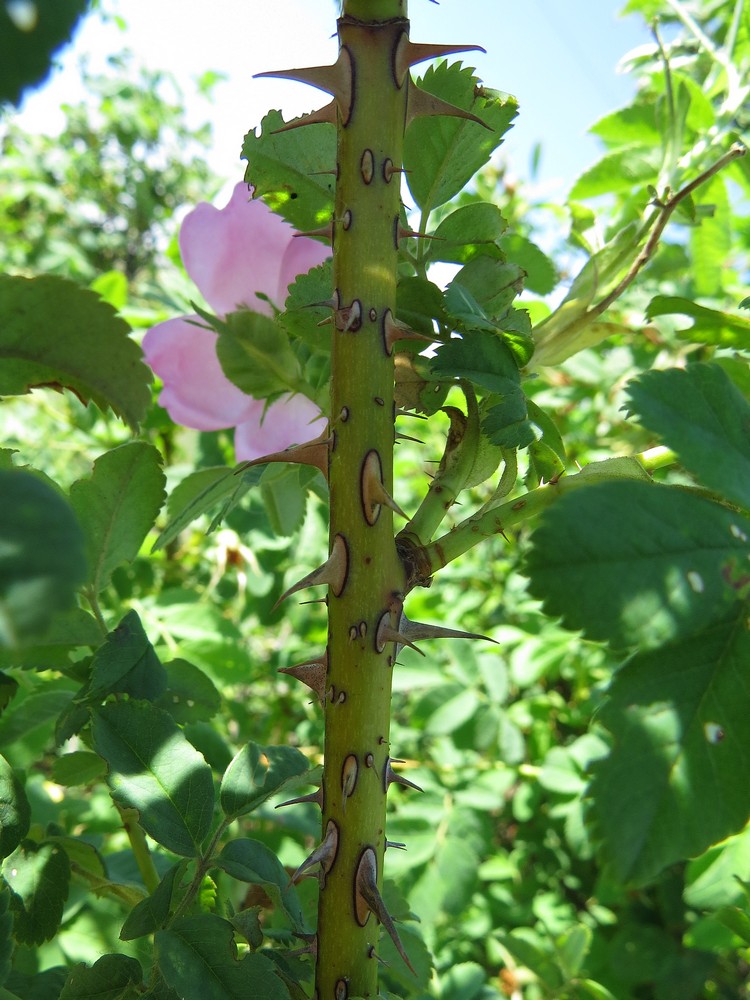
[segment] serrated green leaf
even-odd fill
[[[577,977],[588,954],[592,941],[592,931],[587,925],[577,924],[562,934],[555,942],[557,952],[562,970],[566,979]]]
[[[112,573],[118,566],[135,558],[163,503],[165,479],[161,466],[161,457],[156,448],[144,442],[133,441],[105,453],[95,461],[91,477],[74,482],[70,492],[70,500],[85,534],[88,569],[87,583],[97,594],[107,585]]]
[[[428,336],[434,335],[434,321],[442,322],[447,319],[445,311],[443,294],[439,287],[428,280],[417,277],[409,277],[400,279],[397,290],[397,318],[416,331]]]
[[[732,580],[733,567],[745,564],[749,549],[750,521],[690,492],[645,482],[624,480],[616,482],[603,482],[565,495],[545,513],[532,538],[533,546],[527,561],[532,593],[543,600],[546,613],[562,617],[565,627],[583,630],[591,639],[605,639],[619,648],[634,644],[651,647],[699,633],[723,618],[737,597]]]
[[[120,939],[127,941],[151,934],[164,927],[170,915],[175,888],[178,887],[186,869],[186,861],[181,861],[169,868],[152,894],[138,903],[127,916],[120,933]]]
[[[92,658],[90,680],[76,697],[78,703],[93,704],[114,693],[129,695],[133,698],[154,701],[166,690],[167,682],[166,673],[145,632],[137,612],[132,609],[106,638]]]
[[[191,745],[169,715],[146,702],[122,701],[107,704],[93,712],[92,735],[94,749],[107,761],[109,767],[108,780],[114,799],[122,806],[138,809],[141,825],[153,839],[178,855],[191,857],[198,854],[201,842],[208,832],[213,814],[214,796],[211,770],[202,756]]]
[[[73,697],[73,691],[59,690],[44,690],[28,695],[12,704],[0,719],[0,746],[6,746],[20,739],[27,737],[35,730],[50,725],[51,721],[67,708]]]
[[[498,245],[508,261],[520,267],[524,273],[523,278],[523,288],[539,295],[547,295],[553,290],[557,282],[557,273],[551,260],[535,243],[517,233],[512,233],[499,238]]]
[[[478,117],[488,128],[469,120],[445,116],[429,116],[415,119],[407,128],[404,139],[404,163],[409,171],[407,177],[410,190],[416,202],[423,211],[429,211],[448,201],[460,191],[500,144],[518,110],[515,98],[482,87],[470,68],[444,62],[429,69],[417,83],[420,88]]]
[[[97,647],[102,640],[102,633],[100,627],[91,613],[74,606],[69,611],[55,613],[48,628],[40,634],[36,632],[23,643],[11,650],[0,649],[0,665],[35,669],[64,668],[69,667],[71,654],[83,647]]]
[[[23,785],[5,758],[0,755],[0,858],[5,858],[16,849],[28,832],[30,824],[30,807]]]
[[[60,1000],[133,1000],[140,995],[143,978],[143,971],[139,962],[135,959],[124,955],[112,954],[101,956],[91,968],[82,962],[71,969],[66,983],[60,995]]]
[[[691,274],[695,297],[717,297],[723,293],[728,260],[732,254],[732,230],[729,200],[724,179],[716,176],[695,195],[700,198],[699,207],[709,208],[708,213],[701,218],[699,224],[690,230]]]
[[[235,819],[252,811],[268,799],[283,789],[285,785],[307,773],[309,769],[309,763],[303,754],[295,748],[284,746],[261,746],[249,741],[233,759],[226,771],[221,782],[220,795],[221,806],[228,819]]]
[[[583,172],[576,180],[569,194],[570,199],[585,199],[618,192],[630,192],[637,187],[656,183],[661,163],[661,149],[636,144],[622,147],[606,154],[595,164]]]
[[[262,119],[260,135],[249,131],[244,138],[241,156],[248,161],[245,178],[254,188],[254,197],[263,196],[266,202],[300,231],[314,230],[328,223],[332,217],[335,179],[332,175],[336,162],[336,130],[327,124],[313,124],[287,131],[279,131],[285,123],[279,111],[271,111]]]
[[[515,263],[505,263],[486,256],[481,256],[473,259],[463,266],[451,283],[446,298],[446,307],[451,311],[450,294],[457,285],[468,293],[490,319],[495,320],[505,314],[512,302],[523,290],[524,276],[520,267]]]
[[[261,842],[244,838],[230,841],[224,848],[216,860],[216,864],[229,875],[241,881],[262,886],[276,906],[281,907],[286,914],[295,930],[305,930],[305,919],[296,891],[285,869],[274,852]]]
[[[168,930],[162,930],[156,933],[157,960],[165,982],[174,988],[182,1000],[289,1000],[289,993],[283,982],[276,974],[274,964],[262,954],[248,954],[240,961],[236,956],[233,927],[229,922],[209,913],[176,921]]]
[[[625,145],[638,147],[659,146],[662,140],[662,133],[656,118],[654,103],[639,102],[605,115],[592,125],[589,131],[598,136],[608,145],[617,146]]]
[[[58,1000],[68,974],[68,968],[59,966],[27,976],[16,970],[12,970],[6,984],[13,991],[12,997],[18,996],[18,1000]],[[1,993],[0,1000],[6,1000]]]
[[[503,392],[520,383],[519,371],[512,352],[499,335],[484,331],[471,331],[460,339],[453,339],[440,346],[432,360],[432,369],[442,375],[461,378],[465,378],[491,392]]]
[[[106,766],[99,755],[88,751],[73,751],[55,759],[52,769],[52,778],[58,784],[68,787],[80,785],[86,785],[103,778],[106,773]]]
[[[299,363],[290,346],[288,336],[281,323],[263,314],[244,309],[229,314],[225,321],[219,322],[219,334],[216,347],[219,360],[226,377],[248,395],[263,398],[290,391],[304,391]]]
[[[177,658],[163,665],[167,676],[167,689],[156,702],[157,707],[164,709],[179,723],[183,723],[209,719],[217,713],[221,704],[220,694],[211,680],[205,673],[193,664],[181,658]]]
[[[3,876],[12,893],[11,908],[14,914],[15,939],[23,944],[39,945],[55,936],[58,930],[69,888],[70,876],[70,866],[66,853],[56,845],[45,843],[38,845],[26,840],[4,861]]]
[[[657,316],[678,314],[690,317],[694,322],[689,328],[677,331],[683,339],[725,347],[750,348],[750,319],[737,315],[699,305],[692,300],[676,296],[655,296],[646,309],[646,318],[650,320]]]
[[[76,590],[86,577],[86,559],[82,531],[68,503],[50,487],[31,473],[20,469],[0,471],[0,627],[0,647],[15,647],[24,639],[37,635],[49,626],[56,611],[65,609],[73,604]]]
[[[662,441],[675,451],[681,463],[706,486],[743,507],[750,508],[750,405],[721,368],[713,364],[694,363],[686,368],[647,372],[628,385],[629,408],[649,430],[659,435]]]
[[[750,945],[750,916],[746,911],[734,906],[728,906],[720,909],[714,914],[715,918],[739,937],[747,944]]]
[[[164,547],[174,540],[191,522],[214,508],[218,504],[222,504],[220,511],[213,519],[209,531],[213,529],[236,505],[246,493],[259,483],[264,467],[256,467],[240,472],[222,467],[215,467],[199,470],[186,477],[172,492],[168,502],[169,522],[154,544],[153,551]]]
[[[315,469],[289,464],[276,464],[266,467],[260,481],[261,494],[274,535],[287,537],[294,533],[301,525],[306,512],[309,487],[316,475]]]
[[[436,261],[464,263],[478,255],[487,253],[491,256],[500,256],[496,243],[508,226],[499,208],[486,202],[479,202],[458,208],[441,221],[434,233],[434,239],[430,240],[425,255],[425,261]]]
[[[750,655],[750,637],[745,626],[747,609],[741,604],[731,615],[682,641],[634,656],[616,674],[598,720],[613,734],[614,744],[610,756],[594,764],[592,790],[596,828],[607,860],[620,880],[642,884],[677,860],[694,856],[743,827],[750,812],[750,788],[744,778],[744,762],[750,761],[750,734],[746,722],[750,706],[750,692],[739,680]]]
[[[0,274],[0,395],[25,394],[35,387],[46,386],[67,388],[85,402],[92,399],[103,412],[109,408],[135,429],[144,416],[151,399],[151,372],[143,362],[141,349],[129,336],[129,328],[113,309],[92,292],[68,280],[50,275],[32,278]]]
[[[324,321],[331,318],[331,309],[330,305],[320,305],[331,299],[333,285],[331,260],[311,269],[308,273],[299,275],[290,286],[285,305],[285,312],[280,316],[280,321],[288,333],[298,338],[316,350],[329,353],[331,348],[331,331],[329,325],[320,325]]]

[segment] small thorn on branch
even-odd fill
[[[320,865],[319,875],[322,886],[335,861],[338,848],[338,828],[333,820],[328,820],[325,838],[317,848],[305,859],[292,876],[291,883],[296,884],[301,878],[310,873],[310,869]]]
[[[386,793],[390,785],[394,783],[399,784],[405,787],[409,787],[420,792],[424,791],[420,786],[401,775],[394,770],[392,766],[393,763],[404,763],[403,760],[388,758],[386,762],[384,773],[384,786]]]
[[[386,930],[399,954],[412,973],[416,976],[415,971],[408,958],[391,917],[380,894],[377,883],[377,859],[373,847],[367,847],[363,852],[356,872],[354,889],[356,918],[360,926],[364,927],[371,912]]]
[[[312,803],[317,804],[322,810],[323,806],[323,791],[321,787],[313,792],[287,800],[276,805],[275,809],[283,808],[291,805],[305,803]]]
[[[348,547],[343,535],[337,534],[334,539],[330,556],[327,561],[285,591],[274,604],[273,611],[287,598],[305,588],[326,584],[330,586],[332,591],[336,597],[340,596],[345,586],[348,573]]]
[[[314,692],[322,703],[324,698],[328,663],[327,651],[319,657],[288,667],[278,668],[280,672],[298,679]]]
[[[328,464],[329,448],[333,441],[333,437],[326,430],[318,437],[308,442],[298,445],[251,460],[242,464],[235,470],[235,474],[239,474],[249,468],[259,465],[281,462],[293,464],[300,464],[309,465],[320,469],[326,479],[328,478]]]

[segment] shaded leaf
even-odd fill
[[[305,920],[297,894],[288,874],[274,852],[261,842],[245,838],[230,841],[224,848],[216,860],[217,865],[230,876],[241,881],[262,886],[276,906],[281,907],[289,919],[294,929],[304,930]]]
[[[0,646],[16,646],[20,640],[37,635],[51,624],[55,612],[73,605],[76,590],[86,577],[86,560],[83,535],[69,504],[49,486],[31,473],[20,469],[0,471]]]
[[[637,415],[641,423],[661,438],[678,456],[681,463],[705,485],[743,507],[750,508],[750,406],[723,370],[717,365],[694,363],[686,368],[647,372],[628,384],[629,410]]]
[[[736,597],[732,575],[735,564],[744,565],[749,549],[750,521],[690,492],[646,482],[625,480],[598,484],[566,494],[542,516],[527,563],[533,594],[543,600],[546,613],[561,616],[566,627],[583,630],[591,639],[606,639],[617,647],[639,644],[651,647],[701,632],[724,617]]]
[[[233,759],[223,777],[220,790],[221,807],[230,820],[252,811],[268,799],[283,789],[285,785],[307,773],[310,765],[304,755],[296,748],[284,746],[261,746],[249,741]]]
[[[157,956],[159,967],[167,984],[173,987],[182,1000],[289,1000],[289,993],[283,982],[276,974],[274,964],[262,954],[248,954],[239,962],[234,943],[234,929],[230,923],[214,915],[206,914],[176,921],[168,930],[158,931],[156,935]]]
[[[66,983],[60,995],[60,1000],[133,1000],[142,993],[143,972],[140,964],[136,959],[123,955],[111,954],[102,956],[90,968],[82,962],[71,969]]]
[[[746,722],[750,706],[750,689],[743,679],[750,652],[750,636],[745,625],[747,609],[740,604],[731,615],[687,639],[633,657],[616,673],[598,720],[612,732],[615,741],[610,755],[594,765],[593,794],[596,831],[602,842],[602,852],[619,880],[643,884],[674,861],[696,855],[744,826],[750,811],[750,788],[744,778],[750,762],[750,734]]]
[[[165,479],[161,466],[161,456],[155,447],[142,441],[133,441],[105,453],[94,462],[92,476],[74,483],[70,491],[70,500],[84,530],[88,565],[88,584],[97,594],[108,583],[112,573],[118,566],[135,558],[163,503]]]
[[[217,504],[222,504],[220,511],[213,519],[209,531],[213,530],[246,493],[259,482],[264,468],[256,466],[241,473],[225,467],[215,467],[198,470],[185,478],[171,493],[168,502],[169,522],[154,543],[153,551],[163,548],[171,542],[193,521],[214,508]]]
[[[13,936],[13,916],[10,909],[11,897],[10,890],[3,882],[0,886],[0,983],[5,983],[11,968],[11,961],[15,946]],[[2,996],[0,992],[0,1000],[2,1000]]]
[[[220,694],[210,678],[201,670],[193,664],[181,658],[177,658],[163,665],[167,676],[167,689],[156,702],[157,707],[164,709],[179,723],[210,719],[219,710],[221,702]]]
[[[151,400],[151,372],[142,359],[141,349],[129,336],[129,328],[112,307],[101,301],[97,295],[71,281],[52,275],[30,278],[0,274],[0,395],[19,395],[41,386],[69,389],[85,402],[92,400],[103,412],[110,408],[134,429],[143,418]]]
[[[107,704],[93,712],[92,736],[94,748],[107,762],[109,767],[108,780],[114,798],[120,805],[138,810],[141,825],[152,838],[177,854],[191,857],[197,855],[211,824],[214,796],[211,771],[204,759],[191,745],[169,715],[146,702],[122,701]]]
[[[30,807],[23,785],[5,758],[0,755],[0,858],[5,858],[15,850],[28,832],[30,824]]]
[[[133,940],[161,929],[165,926],[170,915],[175,888],[178,887],[186,869],[186,862],[182,861],[170,867],[153,893],[138,903],[127,916],[120,933],[120,938],[126,941]]]
[[[55,936],[59,927],[70,883],[70,866],[66,853],[56,845],[45,843],[39,845],[26,840],[7,859],[3,867],[3,876],[12,892],[11,907],[14,914],[15,937],[17,941],[30,945],[39,945]]]
[[[78,703],[98,703],[111,693],[127,694],[136,699],[155,700],[167,689],[167,675],[146,634],[136,611],[131,610],[107,636],[104,643],[95,652],[91,665],[90,679],[84,688],[75,698]]]

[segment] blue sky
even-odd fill
[[[96,14],[89,17],[62,59],[62,68],[47,85],[27,99],[19,119],[31,129],[54,132],[61,122],[56,109],[62,101],[79,100],[82,94],[76,65],[85,56],[94,70],[103,66],[105,56],[128,46],[150,68],[170,70],[188,95],[195,93],[191,81],[207,69],[226,73],[229,79],[216,87],[213,112],[191,98],[189,108],[196,125],[210,113],[214,120],[215,143],[210,162],[230,182],[243,176],[238,154],[244,132],[258,124],[267,109],[278,106],[289,116],[318,106],[322,96],[299,83],[252,79],[253,74],[264,70],[325,63],[335,58],[335,19],[338,7],[334,0],[228,0],[103,0],[105,13],[120,15],[128,23],[125,31]],[[614,70],[624,53],[651,40],[639,16],[618,17],[625,0],[442,0],[439,6],[424,0],[411,0],[412,40],[481,43],[488,53],[468,53],[466,60],[488,86],[517,95],[521,112],[503,150],[514,174],[528,177],[531,150],[538,140],[543,144],[540,181],[551,197],[561,197],[576,175],[596,157],[597,143],[585,130],[601,115],[627,102],[633,90],[632,79]]]

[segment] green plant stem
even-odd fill
[[[159,885],[160,879],[147,843],[145,834],[138,822],[136,810],[122,808],[118,805],[117,807],[121,817],[123,827],[128,837],[132,851],[145,886],[149,894],[152,894]]]
[[[82,592],[90,607],[98,625],[102,633],[105,637],[108,635],[109,631],[101,609],[96,591],[92,587],[87,587]]]
[[[413,558],[423,575],[430,576],[486,538],[495,535],[500,534],[539,515],[561,496],[571,491],[594,483],[625,479],[621,471],[610,474],[602,470],[594,476],[584,468],[580,473],[563,476],[523,495],[485,511],[481,511],[462,522],[451,531],[415,553]],[[650,468],[658,467],[651,463]]]
[[[169,923],[172,923],[179,919],[187,913],[195,897],[199,890],[205,876],[213,864],[217,846],[229,823],[225,819],[219,826],[212,837],[208,848],[196,861],[196,868],[192,879],[182,899],[176,908]]]
[[[331,425],[335,438],[330,457],[330,544],[346,550],[346,573],[341,587],[332,583],[329,593],[328,669],[326,682],[323,835],[333,837],[333,854],[322,864],[317,935],[316,992],[320,1000],[345,996],[370,997],[377,993],[379,926],[358,892],[358,874],[365,851],[376,858],[376,883],[381,884],[385,843],[386,773],[388,760],[393,643],[378,641],[379,625],[384,617],[396,625],[405,576],[394,544],[392,510],[372,492],[379,480],[383,491],[393,495],[394,389],[393,359],[383,337],[388,316],[395,315],[401,174],[390,171],[401,167],[408,83],[394,73],[394,53],[408,26],[405,0],[347,0],[339,26],[340,48],[351,62],[351,101],[343,109],[339,103],[333,271],[337,309],[332,340]],[[354,324],[345,322],[354,309],[360,316]]]

